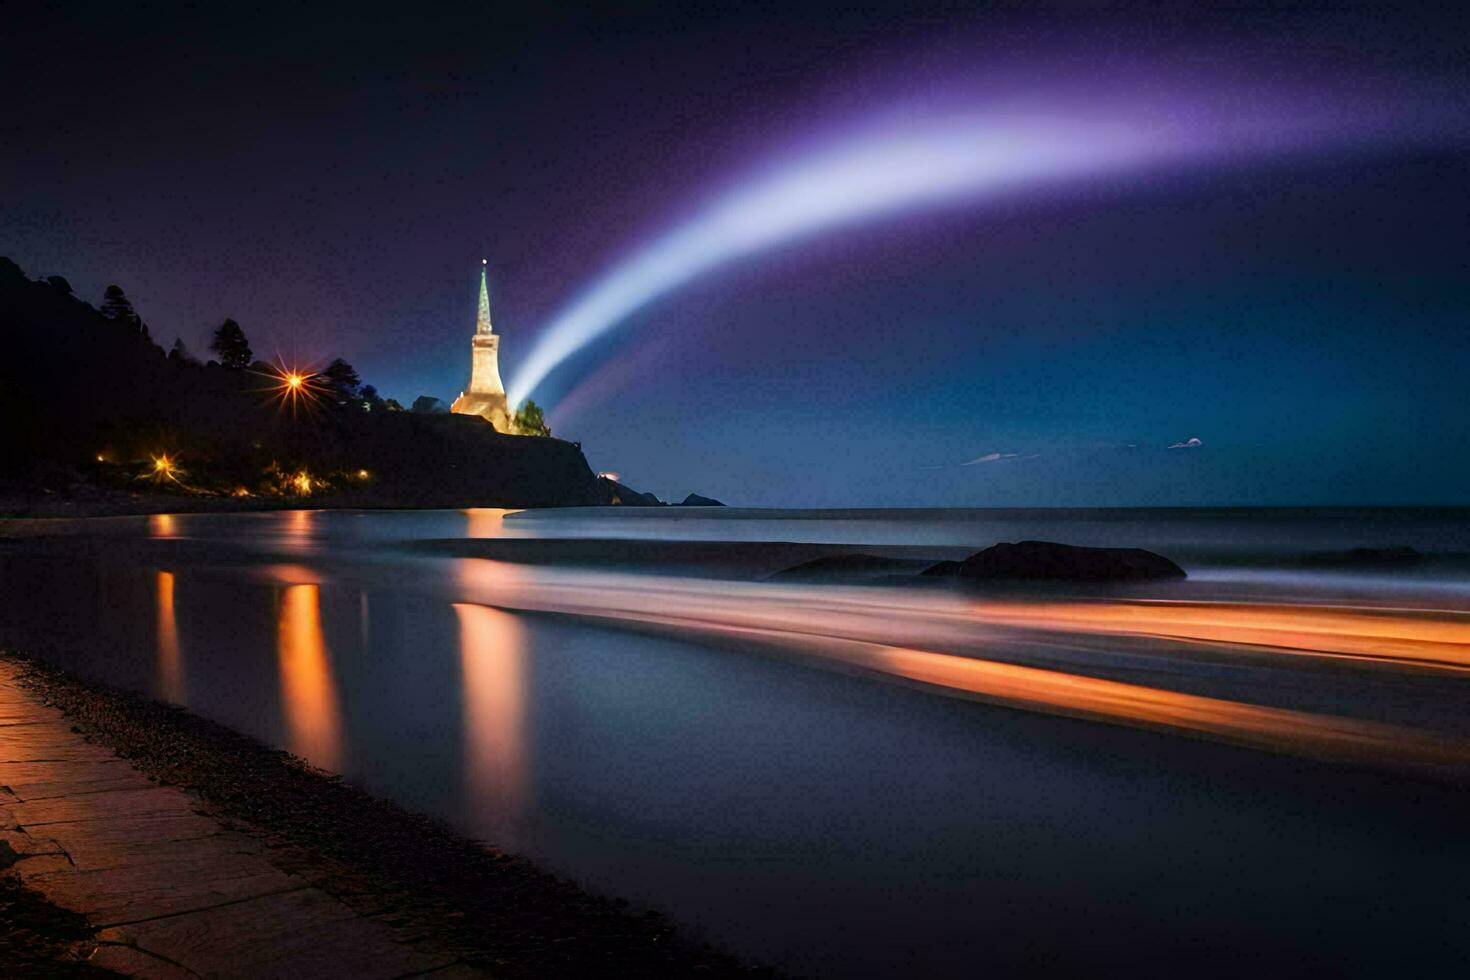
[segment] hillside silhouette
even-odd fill
[[[315,374],[293,400],[284,388],[278,367],[255,360],[240,368],[196,360],[178,343],[166,353],[119,289],[110,286],[100,310],[77,297],[62,276],[32,281],[12,260],[0,258],[0,476],[8,496],[110,497],[162,494],[261,502],[311,497],[323,504],[378,506],[547,506],[596,504],[607,498],[577,445],[553,438],[500,434],[484,419],[427,411],[397,411],[367,386],[357,387],[355,374]],[[225,357],[240,363],[242,347],[235,343]]]

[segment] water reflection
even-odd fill
[[[1362,659],[1428,669],[1463,670],[1470,668],[1470,615],[1454,611],[1268,603],[1138,600],[1121,602],[977,603],[974,614],[986,620],[1073,632],[1149,636],[1174,639],[1248,645],[1281,653]]]
[[[508,536],[504,523],[505,517],[519,511],[500,508],[469,508],[462,512],[466,519],[465,536],[471,538],[495,538]]]
[[[156,595],[157,629],[156,644],[157,690],[164,699],[179,704],[185,703],[182,659],[176,618],[174,594],[175,578],[173,573],[159,570],[156,574]]]
[[[454,603],[460,627],[460,658],[464,711],[464,793],[473,810],[496,830],[499,846],[514,846],[516,829],[527,807],[526,716],[527,654],[523,626],[515,615],[481,605]]]
[[[149,519],[149,535],[154,538],[172,538],[177,537],[176,519],[174,515],[163,513],[151,515]]]
[[[984,700],[1058,714],[1192,734],[1237,745],[1340,761],[1410,768],[1454,776],[1470,772],[1470,745],[1422,732],[1381,723],[1252,704],[1055,671],[913,649],[846,642],[817,643],[810,646],[826,649],[828,655],[886,674],[974,695]]]
[[[458,579],[472,598],[511,609],[561,613],[703,639],[784,651],[846,669],[899,678],[1009,706],[1169,731],[1280,752],[1398,767],[1450,771],[1470,777],[1470,743],[1407,727],[1173,690],[1167,672],[1208,681],[1182,644],[1227,641],[1248,646],[1258,657],[1371,658],[1390,667],[1453,669],[1465,663],[1470,618],[1456,613],[1227,603],[1089,602],[973,602],[961,593],[710,581],[560,569],[529,569],[476,558],[462,561]],[[1182,645],[1162,672],[1153,650],[1130,662],[1122,644],[1109,651],[1120,680],[1067,672],[1055,662],[1056,634],[1166,637]],[[1159,687],[1136,683],[1142,667]],[[1093,657],[1091,672],[1107,672],[1109,665]]]
[[[362,590],[359,594],[359,626],[360,646],[364,651],[370,648],[370,621],[368,593]]]
[[[313,567],[300,564],[271,563],[260,565],[260,577],[274,584],[281,585],[296,585],[301,584],[318,585],[323,581],[324,575]]]
[[[287,748],[318,767],[340,771],[342,760],[341,713],[321,623],[319,586],[313,584],[286,585],[279,598],[278,659]]]
[[[1121,730],[1131,724],[1235,743],[1265,739],[1335,757],[1432,758],[1435,749],[1364,721],[1470,735],[1465,685],[1470,618],[1383,606],[1437,606],[1448,598],[1311,585],[1305,577],[1168,590],[1169,604],[1113,589],[1104,603],[1068,593],[708,580],[447,558],[396,543],[492,531],[497,522],[455,512],[305,512],[0,525],[0,536],[29,535],[0,549],[0,644],[43,648],[80,673],[154,694],[175,661],[192,711],[342,771],[351,780],[606,891],[664,910],[714,940],[800,975],[970,976],[979,962],[1011,974],[1035,951],[1076,950],[1072,973],[1103,962],[1148,975],[1164,964],[1239,949],[1332,973],[1391,974],[1418,951],[1465,952],[1463,796],[1418,783]],[[621,522],[702,539],[826,540],[826,533],[739,514],[721,526],[670,507],[666,516]],[[570,535],[605,519],[548,513],[504,520],[505,529]],[[879,528],[854,521],[841,537],[911,542],[903,518]],[[1374,930],[1342,917],[1343,908],[1378,909]],[[949,529],[930,522],[951,539],[973,541],[996,530]],[[1148,519],[1107,532],[1137,544]],[[1109,719],[1114,725],[1066,723],[1038,712]],[[1006,713],[953,699],[979,699],[1027,709]],[[520,609],[581,616],[569,622]]]
[[[295,550],[310,550],[315,529],[316,511],[297,510],[285,512],[281,533],[285,543]]]

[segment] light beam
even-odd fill
[[[559,313],[542,332],[507,388],[510,404],[518,407],[559,364],[648,304],[723,264],[790,241],[882,215],[958,199],[988,199],[1065,181],[1170,166],[1208,158],[1241,160],[1377,139],[1405,128],[1390,106],[1359,111],[1348,105],[1304,102],[1294,110],[1280,98],[1265,112],[1252,99],[1216,92],[1189,102],[1112,101],[1074,96],[1050,104],[963,111],[917,119],[888,120],[760,168],[695,214],[606,272]]]

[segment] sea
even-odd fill
[[[771,510],[673,507],[534,510],[315,511],[0,521],[0,647],[34,654],[90,678],[181,705],[596,891],[663,913],[689,935],[787,975],[820,977],[1007,976],[1044,972],[1239,975],[1243,970],[1333,976],[1464,974],[1470,957],[1470,509]],[[920,574],[928,565],[1020,539],[1150,549],[1178,562],[1187,579],[1085,586],[972,582]],[[807,560],[855,553],[876,560],[828,575],[786,571]]]

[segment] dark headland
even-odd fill
[[[359,381],[346,363],[346,379],[322,372],[298,398],[282,386],[282,366],[242,356],[234,366],[198,359],[179,343],[166,353],[120,291],[99,309],[79,298],[62,276],[33,281],[13,262],[0,256],[0,411],[8,421],[0,430],[0,516],[80,516],[171,511],[252,510],[303,507],[540,507],[663,504],[659,499],[594,475],[577,443],[546,436],[501,433],[481,417],[449,414],[435,398],[421,398],[409,410]],[[714,505],[715,501],[692,494],[685,504]]]

